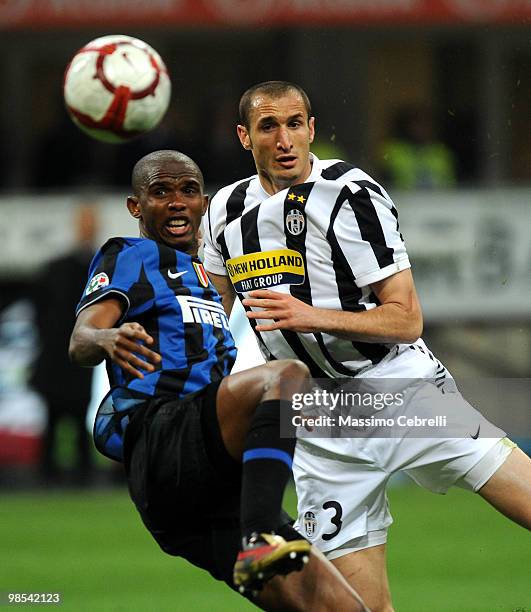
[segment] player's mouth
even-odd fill
[[[185,234],[189,231],[190,225],[188,218],[182,216],[178,217],[174,217],[168,220],[164,226],[166,231],[170,234],[175,237],[179,237]]]
[[[297,156],[293,155],[283,155],[276,158],[276,162],[283,168],[287,169],[291,169],[296,166],[297,160]]]

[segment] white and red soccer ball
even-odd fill
[[[96,139],[116,143],[125,141],[154,129],[160,122],[168,109],[171,93],[171,84],[165,64],[158,53],[144,41],[125,35],[111,35],[95,39],[78,51],[67,66],[64,77],[63,90],[66,107],[74,122],[84,131]]]

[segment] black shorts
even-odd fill
[[[169,554],[183,557],[193,564],[210,572],[216,579],[225,581],[233,588],[232,577],[233,567],[241,544],[240,515],[241,464],[231,458],[223,444],[216,414],[216,396],[220,382],[216,382],[197,393],[180,400],[167,398],[157,399],[147,403],[134,414],[126,430],[124,446],[124,459],[130,494],[147,528],[164,551]],[[283,526],[278,531],[291,540],[297,534],[287,524],[291,519],[284,512],[279,519]]]
[[[214,406],[219,383],[213,383],[200,392],[182,400],[158,399],[148,403],[136,412],[128,425],[125,436],[124,459],[130,494],[146,526],[165,553],[183,557],[192,563],[210,572],[216,579],[229,580],[240,543],[239,512],[241,468],[234,460],[231,470],[228,452],[223,470],[216,470],[207,452],[203,424]]]

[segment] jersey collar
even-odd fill
[[[310,174],[306,180],[305,183],[312,182],[316,182],[320,178],[322,170],[321,163],[318,157],[314,153],[310,152],[309,154],[312,165],[312,169]]]

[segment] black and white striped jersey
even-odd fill
[[[306,303],[319,308],[352,311],[368,310],[378,306],[378,300],[370,288],[371,284],[410,267],[403,239],[400,233],[396,208],[385,190],[362,170],[340,160],[320,160],[313,155],[312,172],[305,183],[297,185],[271,196],[266,193],[256,175],[223,188],[212,198],[205,223],[204,265],[207,270],[215,274],[229,276],[241,300],[250,290],[266,288],[289,293]],[[266,359],[297,358],[308,364],[314,377],[331,377],[352,376],[380,362],[390,353],[393,345],[349,341],[323,333],[298,333],[282,330],[259,333],[255,331]]]

